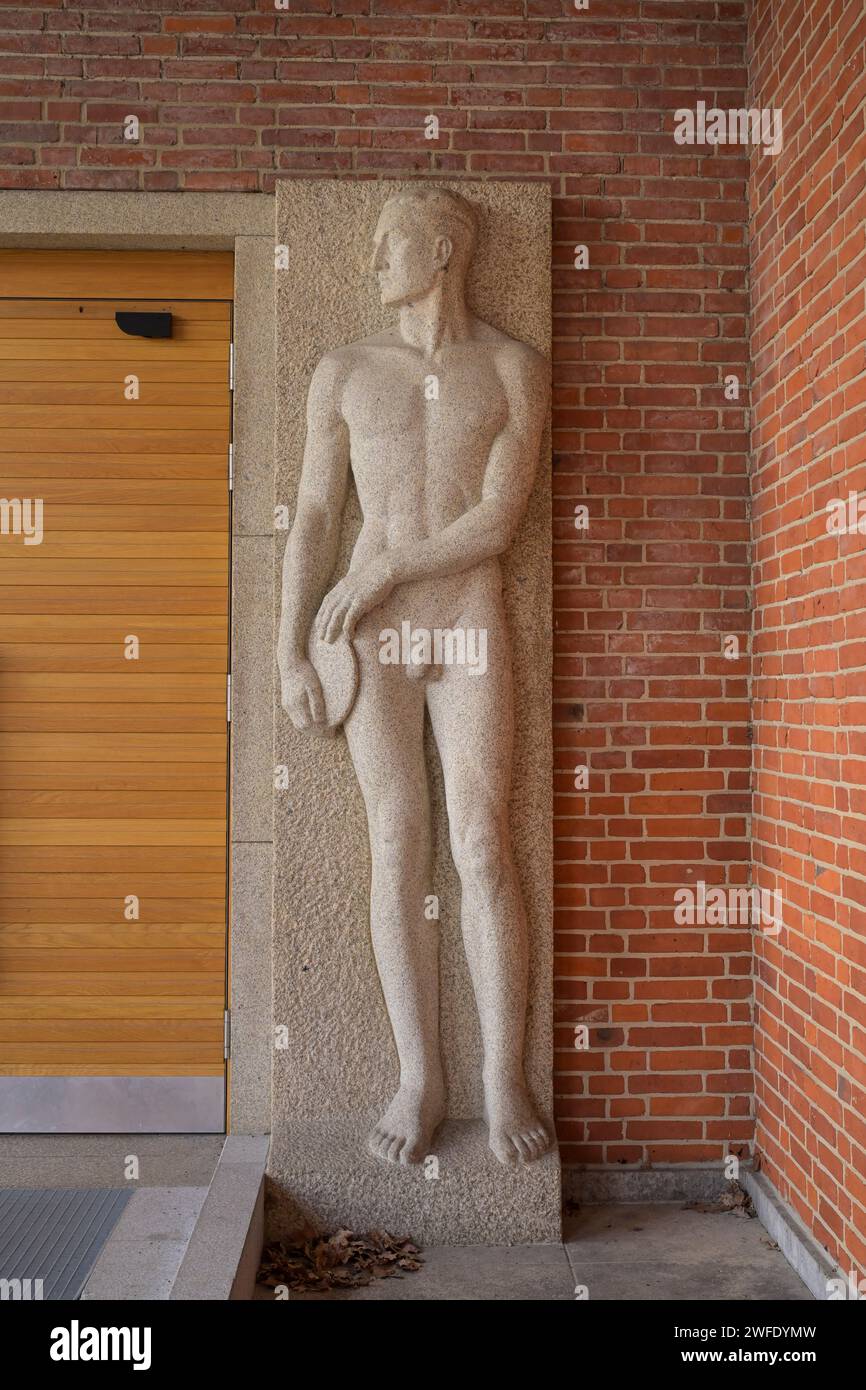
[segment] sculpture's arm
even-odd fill
[[[534,483],[549,392],[549,365],[540,354],[516,345],[501,354],[498,366],[508,405],[507,421],[492,445],[483,483],[481,500],[448,526],[428,538],[382,552],[358,570],[349,572],[324,599],[316,621],[317,631],[326,641],[335,641],[342,631],[351,636],[359,619],[383,601],[397,585],[410,581],[452,575],[472,568],[509,548],[524,512]]]
[[[341,365],[335,356],[326,356],[320,361],[312,377],[307,400],[307,434],[294,522],[286,544],[283,562],[281,617],[277,650],[278,664],[284,679],[291,669],[307,661],[307,643],[312,622],[335,564],[349,475],[349,453],[348,430],[339,408]]]
[[[422,541],[403,547],[399,546],[388,552],[395,585],[414,580],[442,577],[461,572],[509,549],[528,503],[538,466],[541,436],[546,416],[549,389],[548,364],[539,354],[508,351],[498,365],[508,404],[508,420],[492,445],[484,479],[481,501],[444,529]]]

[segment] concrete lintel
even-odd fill
[[[187,249],[206,250],[233,249],[239,236],[273,235],[275,201],[273,195],[184,192],[173,193],[42,191],[6,191],[0,195],[0,246],[23,247],[98,249]]]

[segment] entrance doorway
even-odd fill
[[[223,1132],[226,1112],[225,1048],[228,806],[232,254],[223,253],[71,251],[0,251],[0,963],[0,1132]]]

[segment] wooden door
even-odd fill
[[[224,1127],[227,880],[227,706],[230,527],[229,479],[232,258],[228,253],[0,252],[0,1131],[222,1131]],[[115,313],[130,310],[172,314],[171,338],[128,336],[116,325]]]

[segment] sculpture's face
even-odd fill
[[[382,303],[389,305],[402,305],[424,298],[435,285],[451,254],[451,244],[448,238],[435,231],[417,211],[397,202],[385,204],[374,235],[371,265],[378,278]]]

